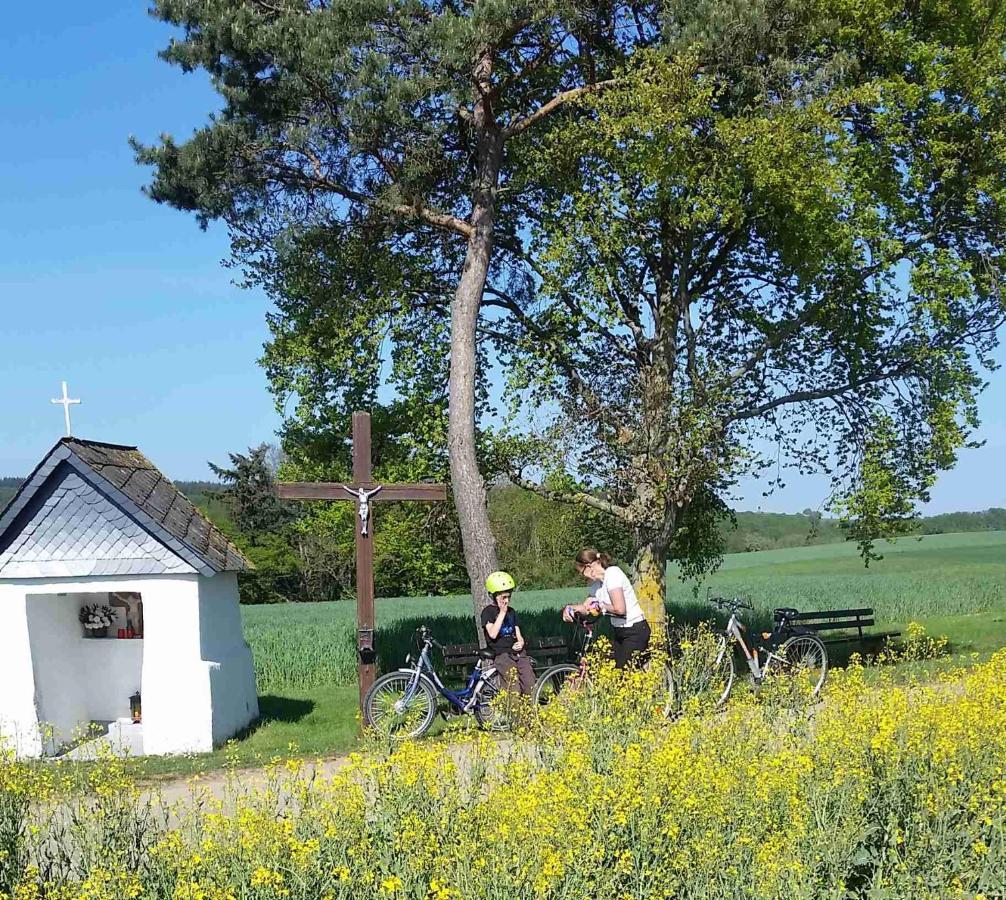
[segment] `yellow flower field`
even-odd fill
[[[992,898],[1006,891],[1006,659],[1005,650],[986,663],[930,683],[898,684],[855,667],[831,674],[823,702],[808,707],[785,683],[769,685],[756,696],[742,693],[721,713],[692,704],[673,723],[663,719],[658,675],[595,667],[594,685],[549,708],[527,734],[501,745],[477,734],[460,747],[420,743],[359,755],[332,780],[314,780],[299,765],[276,762],[267,788],[253,793],[235,784],[230,798],[168,813],[122,787],[122,768],[112,761],[90,773],[87,786],[61,779],[60,769],[25,766],[8,759],[0,767],[0,893],[11,898],[487,898]]]

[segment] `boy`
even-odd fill
[[[517,612],[510,607],[510,601],[515,585],[513,578],[506,572],[494,572],[487,578],[486,587],[492,601],[482,612],[481,622],[486,634],[488,647],[494,653],[494,664],[503,681],[508,687],[513,685],[515,671],[521,694],[530,696],[533,692],[536,679],[530,658],[523,653],[525,641],[520,629]]]

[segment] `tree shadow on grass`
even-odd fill
[[[404,618],[380,625],[375,636],[379,672],[389,672],[404,665],[406,656],[411,653],[414,659],[418,652],[418,639],[415,632],[422,625],[427,625],[436,641],[443,644],[469,644],[478,642],[478,633],[472,616],[468,614],[440,614]],[[562,637],[572,647],[575,636],[573,627],[561,621],[561,607],[524,611],[515,603],[520,620],[522,633],[528,638]],[[727,617],[707,602],[696,600],[667,604],[667,614],[672,625],[696,625],[704,621],[719,629],[725,628]],[[772,626],[772,613],[758,610],[746,611],[743,617],[744,625],[754,633],[770,630]],[[598,624],[598,635],[610,634],[610,621],[603,617]]]
[[[469,644],[478,642],[478,635],[472,616],[454,614],[421,616],[399,619],[380,627],[375,637],[380,672],[391,671],[404,665],[407,654],[418,655],[418,642],[414,632],[422,625],[429,627],[435,639],[441,644]],[[522,631],[526,638],[563,637],[571,647],[575,636],[572,626],[561,622],[561,608],[521,611],[517,605]],[[725,627],[728,616],[707,602],[698,599],[667,604],[667,614],[672,628],[676,625],[695,625],[706,623],[719,630]],[[878,651],[881,645],[868,641],[864,647],[857,643],[828,646],[832,666],[845,666],[854,651],[864,655]],[[772,630],[773,624],[771,611],[755,609],[742,611],[742,620],[749,633],[755,635]],[[600,621],[598,634],[610,633],[610,622],[605,618]],[[433,661],[443,677],[442,659],[436,655]]]

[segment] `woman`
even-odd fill
[[[613,648],[616,668],[622,669],[646,650],[649,644],[651,632],[630,581],[622,569],[612,564],[609,556],[593,548],[585,548],[577,554],[575,561],[578,571],[591,582],[591,595],[583,604],[566,606],[562,617],[568,622],[572,622],[574,614],[589,615],[599,608],[601,613],[611,616]]]

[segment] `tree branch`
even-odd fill
[[[310,164],[316,185],[348,200],[364,204],[395,215],[408,218],[415,218],[442,229],[452,231],[468,239],[474,234],[474,229],[470,224],[455,216],[426,206],[417,199],[411,204],[396,204],[383,201],[377,197],[360,192],[330,178],[326,173],[321,159],[307,147],[292,147],[287,145],[288,150],[303,157]],[[305,173],[293,167],[292,172],[305,180]],[[286,170],[290,173],[292,168],[284,166]]]
[[[555,96],[534,112],[515,122],[503,130],[502,134],[504,140],[514,137],[550,114],[562,105],[583,96],[603,90],[618,83],[618,78],[604,81],[575,88],[565,91]]]
[[[818,304],[810,303],[796,316],[787,322],[782,323],[774,335],[767,339],[750,355],[746,361],[731,372],[728,378],[728,385],[734,384],[755,369],[760,362],[773,350],[778,348],[785,340],[797,332],[801,326],[807,323],[813,314],[818,308]]]
[[[911,367],[911,363],[905,363],[889,371],[881,372],[838,386],[816,390],[799,391],[772,400],[753,408],[741,411],[726,418],[725,425],[735,421],[759,417],[783,405],[833,398],[868,385],[900,377],[906,374]]]
[[[600,511],[629,524],[634,524],[634,520],[628,508],[601,499],[582,491],[567,492],[551,489],[523,478],[520,472],[511,472],[508,477],[517,486],[550,500],[575,505],[585,506]]]

